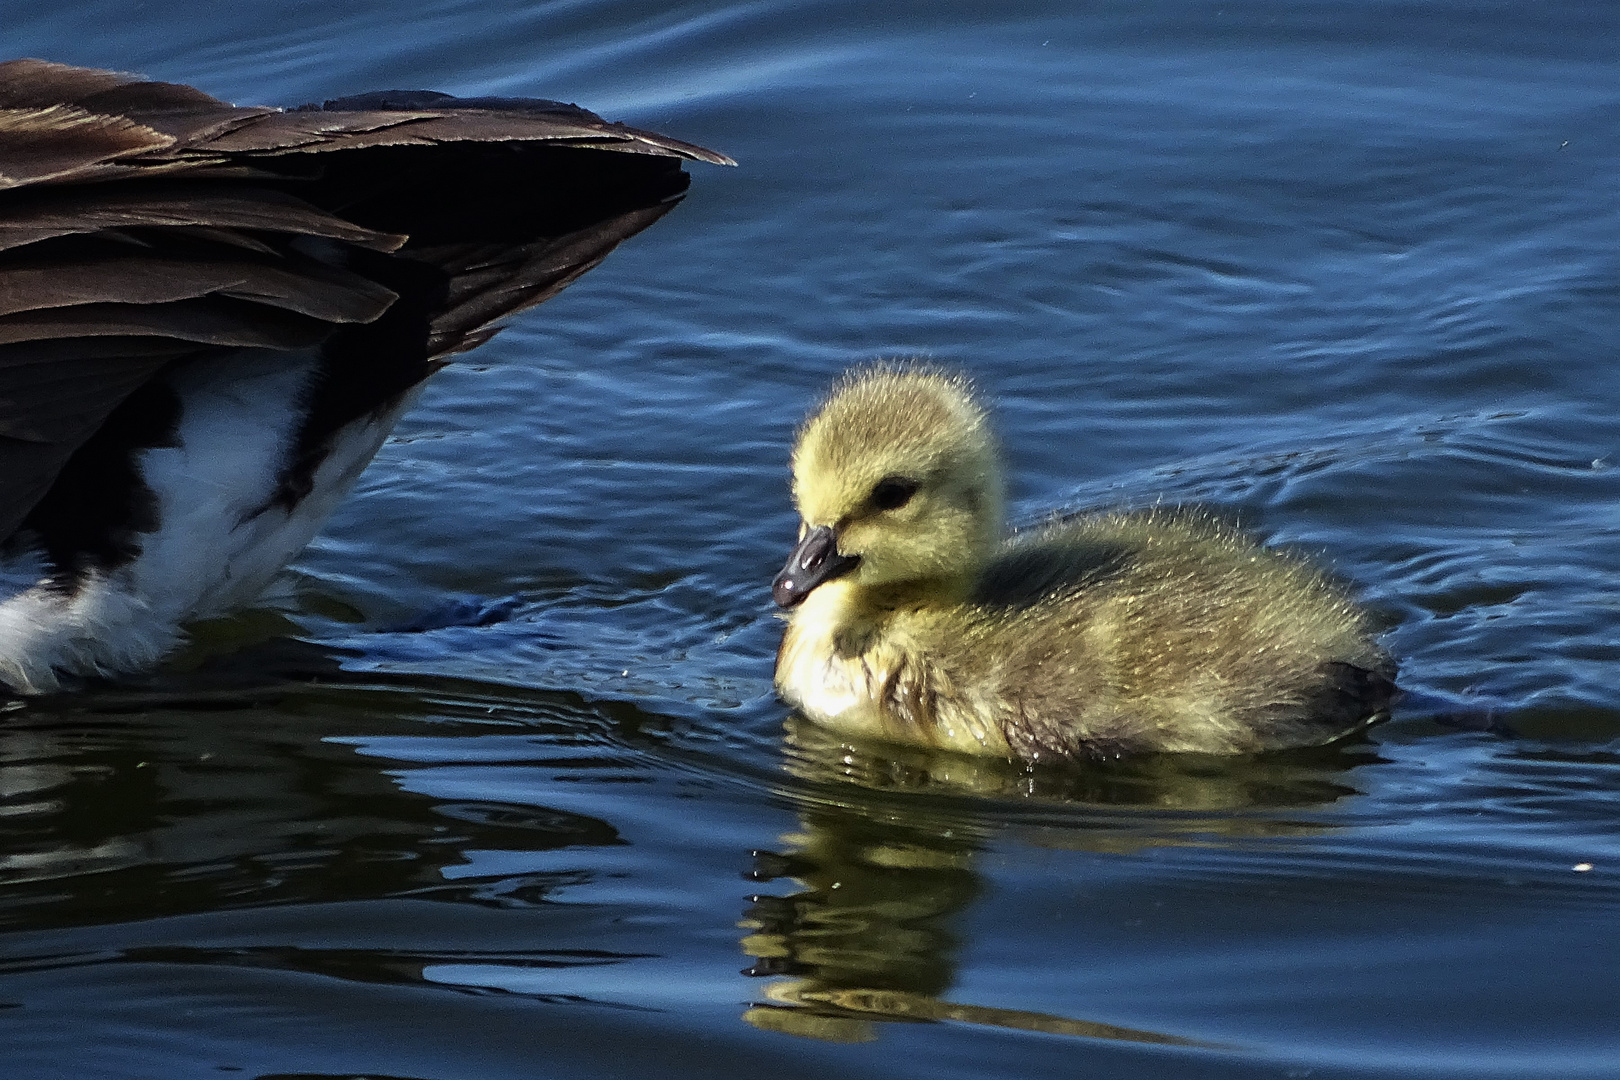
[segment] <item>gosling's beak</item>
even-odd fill
[[[837,550],[837,538],[831,527],[824,525],[810,530],[797,545],[781,572],[774,579],[772,585],[773,598],[780,607],[791,608],[803,601],[813,589],[824,582],[840,576],[852,570],[860,561],[859,556],[840,555]]]

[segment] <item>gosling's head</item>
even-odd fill
[[[864,368],[843,378],[801,430],[792,457],[793,491],[802,519],[800,543],[772,585],[779,605],[792,608],[823,582],[844,577],[857,588],[908,587],[925,594],[961,596],[996,545],[1002,530],[1002,484],[997,447],[984,412],[966,378],[921,366]]]

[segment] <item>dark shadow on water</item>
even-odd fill
[[[578,872],[533,873],[498,883],[444,874],[470,849],[544,850],[622,845],[616,826],[598,818],[549,807],[465,798],[441,799],[408,790],[390,761],[360,753],[350,742],[396,735],[516,733],[584,762],[622,760],[625,741],[655,719],[624,703],[593,704],[575,695],[466,684],[455,680],[344,672],[341,652],[285,638],[242,651],[193,671],[168,671],[137,683],[10,703],[0,719],[0,804],[6,811],[7,841],[0,855],[0,927],[13,931],[86,926],[264,905],[361,901],[405,897],[502,907],[540,903],[557,888],[578,884]]]
[[[587,968],[651,958],[655,954],[610,952],[606,950],[547,950],[484,952],[474,950],[415,952],[397,950],[284,947],[252,947],[218,948],[168,946],[127,948],[114,953],[99,953],[71,956],[25,957],[0,963],[0,976],[35,970],[122,963],[164,965],[178,968],[206,966],[305,973],[361,984],[430,987],[449,992],[477,995],[519,996],[533,1000],[579,1000],[576,996],[522,993],[481,985],[461,985],[428,975],[430,967],[490,963],[508,970]],[[636,1008],[618,1003],[598,1002],[616,1008]]]

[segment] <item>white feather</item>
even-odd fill
[[[356,421],[339,432],[331,453],[314,473],[312,490],[290,512],[269,503],[303,417],[303,408],[318,359],[314,352],[288,353],[242,352],[233,362],[198,365],[169,377],[182,402],[176,445],[143,451],[138,467],[158,501],[158,530],[145,536],[138,557],[110,572],[93,574],[71,593],[45,580],[46,567],[37,553],[23,553],[0,566],[0,680],[23,694],[59,689],[64,676],[109,675],[151,667],[180,645],[186,622],[223,614],[256,599],[275,576],[309,543],[380,447],[414,393],[380,415]]]

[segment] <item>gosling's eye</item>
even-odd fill
[[[894,510],[905,506],[915,494],[919,486],[917,481],[901,476],[888,476],[879,481],[873,489],[870,500],[877,509],[885,511]]]

